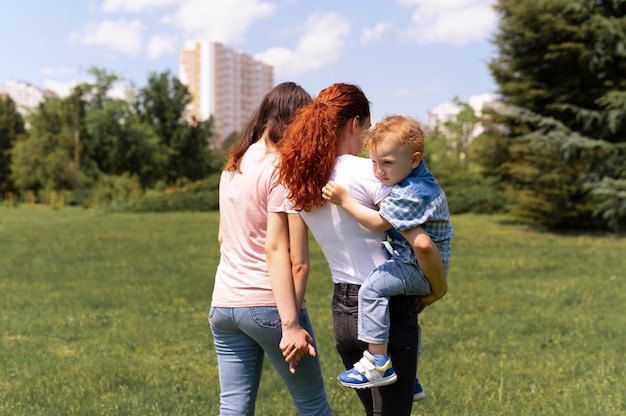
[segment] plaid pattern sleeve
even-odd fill
[[[388,221],[394,229],[400,232],[408,230],[421,226],[430,237],[440,250],[444,264],[444,268],[447,275],[452,229],[447,201],[445,194],[431,174],[427,170],[419,172],[419,168],[416,172],[394,187],[391,194],[381,202],[379,214]],[[406,247],[401,251],[414,257],[412,248],[406,240],[400,243]]]

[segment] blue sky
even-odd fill
[[[455,97],[467,102],[470,96],[494,92],[497,87],[486,66],[497,52],[490,40],[495,32],[498,21],[492,7],[494,0],[164,0],[21,0],[3,2],[0,8],[0,84],[9,79],[16,79],[65,94],[75,83],[91,79],[85,70],[92,66],[103,67],[142,88],[150,73],[169,70],[177,76],[180,49],[190,40],[215,40],[275,65],[275,83],[288,80],[299,83],[314,96],[322,89],[336,82],[346,82],[360,85],[371,102],[373,123],[388,114],[407,114],[424,121],[430,109]]]

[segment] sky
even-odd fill
[[[87,71],[91,67],[103,68],[140,88],[145,86],[150,73],[168,71],[178,77],[180,52],[188,41],[204,40],[220,42],[274,66],[274,82],[295,81],[315,97],[320,90],[339,81],[359,85],[371,103],[372,123],[389,114],[405,114],[425,122],[431,109],[456,97],[467,103],[470,96],[496,92],[497,87],[486,65],[498,54],[491,40],[497,28],[497,17],[492,7],[496,0],[53,0],[0,0],[0,85],[12,78],[65,95],[77,83],[93,80]]]

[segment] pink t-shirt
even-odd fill
[[[261,140],[249,147],[241,161],[240,167],[241,173],[234,171],[222,173],[219,188],[220,220],[220,229],[222,240],[220,251],[220,261],[217,269],[212,299],[212,306],[223,307],[276,306],[270,283],[266,262],[265,246],[267,231],[267,212],[285,212],[284,199],[284,188],[276,183],[273,175],[276,153]]]

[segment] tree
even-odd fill
[[[607,228],[615,229],[615,224],[626,224],[626,210],[601,208],[616,205],[602,200],[610,192],[593,192],[597,187],[612,188],[618,196],[626,177],[623,161],[626,136],[626,0],[499,0],[495,8],[501,18],[498,32],[493,40],[500,54],[488,65],[498,85],[503,105],[498,118],[503,127],[506,157],[498,161],[492,157],[488,171],[497,173],[508,182],[509,189],[516,195],[518,215],[525,220],[556,229]],[[504,144],[492,141],[498,147]]]
[[[17,188],[21,190],[31,189],[35,190],[44,189],[48,190],[57,189],[73,189],[81,179],[80,170],[75,158],[76,152],[76,136],[71,121],[76,111],[81,112],[80,108],[75,110],[73,106],[79,104],[74,101],[76,96],[65,99],[61,99],[54,97],[46,97],[36,110],[31,113],[29,118],[30,126],[29,134],[16,142],[12,155],[12,177]]]
[[[456,115],[446,120],[436,122],[431,133],[427,138],[424,155],[424,159],[446,193],[451,213],[457,214],[470,212],[479,213],[505,212],[509,202],[498,186],[495,179],[482,177],[479,165],[473,161],[473,149],[475,140],[482,129],[481,119],[473,107],[455,97],[453,102],[458,110]]]
[[[165,173],[165,180],[169,183],[175,183],[177,179],[185,178],[194,179],[201,179],[214,170],[211,161],[213,157],[209,148],[209,141],[212,135],[211,129],[212,121],[205,122],[189,121],[187,115],[187,107],[191,100],[191,96],[187,88],[178,78],[171,75],[168,70],[159,74],[153,73],[149,76],[148,85],[139,91],[136,104],[136,111],[141,121],[151,124],[161,144],[167,150]]]
[[[0,95],[0,191],[3,192],[13,190],[13,186],[10,179],[11,153],[15,144],[20,137],[25,134],[25,128],[24,121],[21,115],[17,110],[15,102],[7,95]]]

